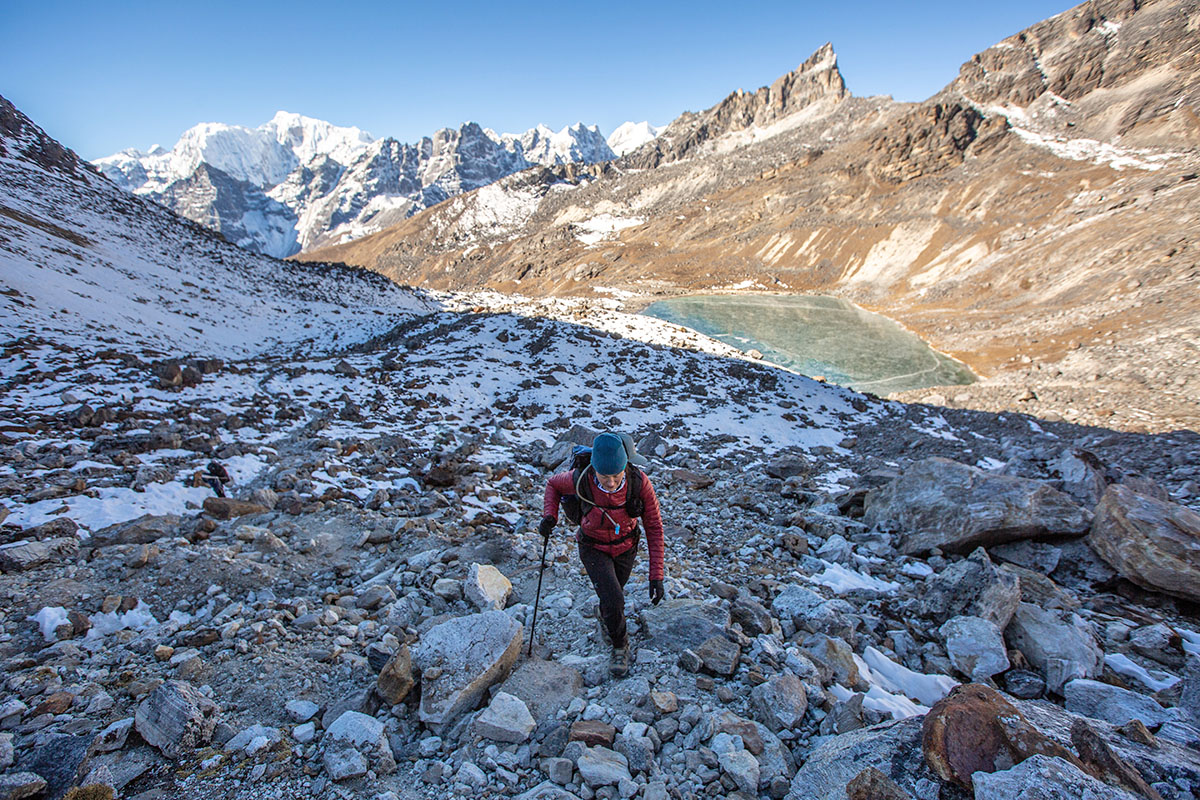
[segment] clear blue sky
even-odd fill
[[[257,127],[281,108],[409,142],[470,119],[500,131],[522,131],[540,122],[556,129],[579,121],[598,125],[606,135],[626,119],[664,124],[683,111],[707,108],[738,87],[752,90],[795,68],[825,41],[832,41],[850,91],[857,95],[889,94],[899,100],[923,101],[953,79],[963,61],[1003,38],[1070,7],[1070,0],[879,2],[625,2],[592,3],[428,2],[136,2],[68,2],[64,0],[5,0],[0,7],[0,92],[51,134],[90,160],[130,146],[172,145],[184,130],[206,120]]]

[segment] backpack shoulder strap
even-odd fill
[[[627,487],[625,507],[628,515],[632,518],[640,518],[644,512],[644,503],[641,497],[641,493],[644,476],[640,468],[632,464],[628,464],[626,478]]]

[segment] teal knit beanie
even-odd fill
[[[622,438],[613,433],[603,433],[594,438],[592,447],[591,464],[597,473],[604,475],[614,475],[624,471],[627,464],[627,456]]]

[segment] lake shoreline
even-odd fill
[[[928,351],[938,361],[933,370],[949,369],[971,379],[966,382],[936,382],[928,386],[966,386],[981,380],[982,376],[962,359],[934,347],[916,331],[891,317],[843,297],[830,294],[759,289],[724,288],[699,292],[693,291],[665,292],[616,298],[625,312],[659,318],[716,338],[743,352],[771,350],[794,363],[780,363],[769,354],[762,356],[762,362],[814,377],[833,371],[841,373],[841,378],[828,377],[829,382],[874,394],[869,385],[897,381],[915,373],[883,374],[877,378],[871,372],[854,374],[853,348],[843,352],[849,361],[787,342],[786,338],[766,336],[751,332],[752,325],[742,324],[726,319],[721,325],[729,330],[724,336],[671,317],[645,313],[656,304],[665,302],[667,310],[679,301],[730,298],[778,298],[785,301],[809,298],[829,303],[829,307],[797,308],[791,310],[797,314],[795,335],[809,328],[821,330],[829,326],[804,318],[804,311],[819,316],[824,312],[851,311],[863,318],[873,318],[885,324],[881,327],[873,323],[864,324],[857,328],[868,335],[892,336],[891,327],[902,337],[894,342],[902,347],[896,358],[913,357],[912,351],[905,356],[903,348],[916,346],[921,351]],[[895,392],[913,392],[927,387],[910,387],[879,391],[883,397]],[[823,369],[805,368],[804,361],[816,361],[827,366]],[[778,311],[786,313],[789,309],[787,302],[780,302]],[[710,319],[703,310],[693,310],[693,314]],[[676,308],[677,313],[685,317],[688,312]]]

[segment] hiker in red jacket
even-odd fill
[[[544,516],[539,526],[543,538],[547,540],[556,523],[561,502],[569,518],[574,518],[572,505],[577,503],[581,514],[577,536],[580,557],[598,595],[600,616],[613,648],[610,670],[614,676],[624,676],[629,670],[630,655],[624,610],[624,588],[636,560],[640,520],[646,532],[649,555],[650,599],[657,605],[664,597],[663,575],[664,537],[658,501],[650,479],[634,464],[647,464],[646,460],[635,452],[629,434],[602,433],[593,440],[590,463],[586,468],[556,474],[548,482],[544,497]]]

